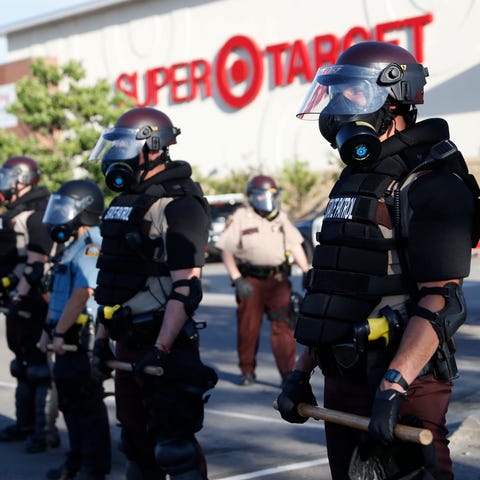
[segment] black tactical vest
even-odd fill
[[[199,186],[189,178],[169,181],[158,185],[153,185],[142,194],[130,193],[122,194],[115,198],[104,214],[101,222],[102,248],[97,264],[99,270],[95,298],[99,305],[112,305],[123,304],[144,288],[149,276],[170,276],[165,260],[165,247],[162,235],[155,239],[150,239],[144,222],[144,218],[147,212],[156,201],[162,198],[190,195],[197,197],[203,202],[203,194]]]
[[[24,196],[19,198],[13,205],[0,215],[0,276],[4,276],[12,272],[16,266],[26,260],[26,256],[19,253],[17,247],[17,235],[20,235],[14,229],[13,224],[14,218],[22,212],[31,210],[33,211],[41,209],[45,210],[48,201],[49,193],[44,186],[33,189]]]
[[[397,247],[393,232],[393,216],[394,200],[392,188],[408,171],[406,165],[398,156],[385,159],[373,172],[360,173],[345,170],[331,192],[318,240],[308,278],[308,292],[303,302],[295,333],[296,340],[307,345],[329,344],[352,340],[353,324],[365,320],[384,295],[407,293],[407,287],[401,275],[388,275],[389,253]],[[383,234],[380,225],[390,234]]]
[[[461,155],[452,143],[442,141],[432,149],[424,144],[401,149],[399,153],[387,157],[371,172],[358,172],[346,167],[332,190],[320,233],[308,279],[307,293],[303,301],[294,336],[299,343],[310,346],[330,345],[353,341],[353,324],[365,321],[383,296],[412,294],[417,286],[408,283],[408,259],[403,247],[408,237],[406,229],[408,213],[407,202],[403,202],[404,209],[400,208],[400,200],[404,192],[402,185],[406,179],[422,170],[442,168],[461,177],[478,199],[478,187],[470,175]],[[389,263],[393,257],[398,259],[396,274],[389,270]],[[473,243],[479,240],[474,231]],[[455,150],[447,152],[452,144]]]

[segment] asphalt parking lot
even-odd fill
[[[207,322],[207,328],[201,332],[203,360],[216,368],[220,379],[206,406],[204,427],[198,436],[207,457],[210,480],[286,479],[325,480],[330,478],[324,438],[323,423],[310,420],[302,426],[285,423],[271,405],[278,395],[280,381],[270,350],[268,334],[268,323],[264,322],[258,358],[257,383],[250,387],[237,386],[239,372],[237,366],[233,292],[222,264],[215,263],[205,266],[203,279],[205,296],[196,318]],[[480,348],[480,256],[473,256],[472,261],[472,274],[464,284],[469,306],[469,319],[457,336],[457,361],[461,375],[457,381],[448,419],[452,451],[457,480],[480,480],[480,379],[478,375]],[[60,448],[41,454],[25,454],[21,443],[0,444],[1,480],[18,480],[43,479],[47,470],[62,463],[68,445],[64,425],[60,415],[58,422],[62,437],[62,444]],[[0,429],[14,419],[14,382],[9,373],[9,363],[12,357],[5,343],[4,322],[0,320]],[[124,459],[115,447],[120,433],[115,420],[113,398],[106,399],[110,415],[113,444],[113,466],[109,478],[113,480],[124,479],[123,469]],[[311,382],[320,405],[322,401],[322,376],[316,373]],[[292,276],[294,288],[300,289],[300,274]],[[110,380],[106,385],[111,392],[113,387]]]

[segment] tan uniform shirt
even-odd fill
[[[284,212],[280,212],[274,220],[270,221],[259,215],[248,205],[237,209],[231,216],[227,227],[218,240],[215,245],[219,249],[231,252],[240,262],[263,266],[277,266],[285,262],[286,258],[285,253],[295,245],[302,244],[303,238],[301,234],[288,218]]]

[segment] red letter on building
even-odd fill
[[[292,84],[296,76],[303,75],[304,79],[311,82],[314,74],[311,67],[307,48],[302,40],[296,40],[293,44],[291,51],[287,72],[287,84]]]
[[[205,60],[199,59],[191,62],[192,95],[195,99],[198,95],[199,86],[203,84],[203,94],[205,98],[211,97],[212,93],[211,82],[210,78],[211,68],[210,64]]]
[[[144,106],[149,105],[157,105],[160,103],[158,99],[158,91],[164,86],[168,84],[170,76],[168,68],[162,67],[158,67],[153,69],[147,70],[147,84],[148,96],[149,102],[145,102]],[[158,81],[160,74],[163,78],[159,83]]]
[[[350,29],[346,34],[343,39],[342,52],[354,44],[362,41],[371,40],[371,33],[366,29],[362,27],[357,26]]]
[[[115,84],[117,89],[133,99],[138,103],[137,79],[137,71],[132,74],[123,73],[118,76]]]
[[[413,54],[419,63],[423,62],[424,58],[424,53],[423,49],[424,41],[424,26],[433,21],[433,14],[427,14],[422,16],[397,21],[378,24],[375,29],[376,39],[380,41],[387,41],[398,45],[399,41],[397,40],[385,40],[385,34],[390,31],[410,28],[412,29],[413,45]]]
[[[179,103],[192,100],[194,97],[192,92],[191,79],[189,76],[191,71],[189,63],[179,63],[171,66],[170,70],[171,82],[171,97],[173,103]],[[183,86],[183,96],[179,91]]]
[[[275,44],[277,45],[268,46],[265,48],[265,52],[271,55],[273,61],[272,65],[274,85],[275,87],[284,85],[284,78],[282,58],[281,55],[285,51],[290,47],[290,43]]]
[[[327,64],[335,64],[338,53],[339,47],[339,39],[335,35],[331,34],[326,34],[324,35],[318,36],[313,39],[314,54],[315,66],[315,71],[320,67]]]

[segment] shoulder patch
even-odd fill
[[[98,257],[100,253],[100,249],[99,245],[92,243],[86,246],[83,253],[84,256],[89,256]]]

